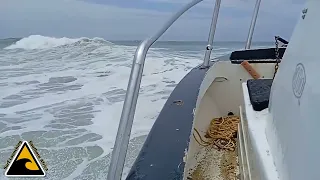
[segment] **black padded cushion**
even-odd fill
[[[251,79],[247,81],[247,85],[249,93],[250,100],[254,110],[256,111],[260,111],[266,109],[264,108],[268,108],[269,102],[270,93],[271,87],[273,80],[271,79],[260,79],[254,80],[256,79]]]
[[[230,60],[232,64],[240,64],[244,60],[248,60],[249,63],[276,63],[275,48],[268,48],[266,49],[256,49],[244,50],[236,51],[232,52],[230,56]],[[286,49],[287,48],[279,48],[279,57],[281,60],[283,56]]]

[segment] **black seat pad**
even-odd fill
[[[257,111],[261,111],[267,108],[268,108],[270,95],[271,86],[273,81],[273,79],[251,79],[247,81],[247,84],[250,100],[254,110]]]

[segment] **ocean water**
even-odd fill
[[[48,167],[46,179],[54,180],[71,179],[106,179],[110,157],[116,134],[134,54],[138,41],[107,41],[101,38],[81,38],[77,39],[48,37],[37,35],[33,35],[28,37],[5,39],[0,40],[0,166],[4,166],[19,140],[32,140]],[[126,176],[148,133],[168,97],[176,85],[191,69],[203,61],[206,42],[159,42],[152,46],[147,56],[131,137],[123,178]],[[244,42],[216,42],[211,58],[223,55],[244,47]],[[273,46],[273,43],[257,43],[253,46],[266,47]],[[0,179],[5,179],[3,169],[1,169]]]

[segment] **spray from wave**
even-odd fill
[[[6,47],[3,49],[23,49],[27,50],[42,49],[47,49],[52,48],[69,45],[79,45],[91,43],[106,44],[112,45],[112,43],[101,38],[96,37],[92,39],[87,38],[85,37],[77,38],[73,39],[65,37],[59,38],[42,36],[40,35],[30,35],[30,36],[23,38],[19,40],[13,44]]]

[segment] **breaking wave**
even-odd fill
[[[91,43],[104,44],[108,44],[112,45],[112,43],[101,38],[96,37],[91,39],[89,38],[84,37],[78,38],[73,38],[75,39],[64,37],[60,38],[50,37],[38,35],[30,35],[30,36],[23,38],[19,40],[13,44],[6,47],[3,49],[23,49],[27,50],[40,49],[46,49],[53,48],[61,46],[70,45],[79,45]]]

